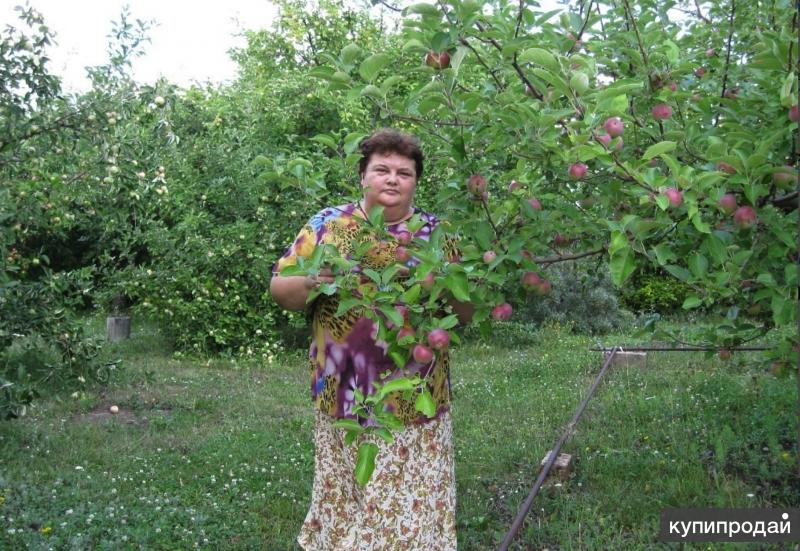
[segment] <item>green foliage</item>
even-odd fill
[[[681,307],[690,288],[685,284],[664,274],[652,273],[636,275],[630,283],[623,288],[621,295],[622,300],[626,307],[635,312],[657,312],[664,314],[678,311]]]
[[[604,334],[630,325],[634,317],[622,308],[605,266],[594,263],[576,263],[558,266],[549,272],[552,278],[553,291],[545,296],[530,296],[525,304],[520,310],[520,320],[538,325],[551,321],[568,324],[577,332],[583,334]]]

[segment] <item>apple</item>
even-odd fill
[[[511,193],[516,190],[521,188],[522,184],[516,180],[512,180],[508,187],[508,192]]]
[[[658,120],[664,120],[670,118],[672,114],[672,109],[669,105],[661,103],[656,105],[652,108],[651,113],[654,118]]]
[[[426,290],[429,291],[434,287],[435,279],[433,272],[429,272],[420,282],[421,287]]]
[[[154,103],[159,107],[163,107],[166,103],[165,99],[161,96],[156,96],[154,99]]]
[[[542,210],[542,206],[539,200],[535,198],[529,198],[528,203],[534,211],[540,211]]]
[[[424,364],[430,363],[433,358],[433,352],[430,348],[422,344],[418,344],[414,346],[412,351],[412,355],[414,359],[417,363]]]
[[[573,74],[570,79],[569,84],[572,89],[579,94],[583,94],[585,92],[589,89],[589,78],[587,74],[583,72],[578,71]]]
[[[715,56],[716,52],[714,48],[708,48],[705,52],[706,57],[710,58]]]
[[[537,273],[533,272],[525,272],[522,277],[521,282],[524,289],[530,290],[534,290],[541,283],[542,279]]]
[[[110,406],[109,410],[111,414],[117,414],[119,411],[119,409],[117,405],[114,405]]]
[[[467,188],[469,192],[476,196],[482,196],[486,189],[487,184],[485,179],[479,174],[472,174],[467,181]]]
[[[800,120],[800,108],[797,104],[790,106],[789,113],[789,117],[790,121],[795,122],[799,122]]]
[[[397,241],[403,245],[406,245],[410,243],[413,237],[409,231],[405,230],[400,230],[396,235]]]
[[[483,257],[483,261],[487,264],[491,263],[495,260],[497,256],[495,252],[491,250],[489,250],[484,253]]]
[[[550,293],[552,289],[552,284],[548,280],[544,280],[538,285],[537,289],[537,294],[542,295],[546,295]]]
[[[743,206],[736,209],[734,213],[734,223],[741,227],[748,227],[752,225],[756,222],[757,218],[755,211],[752,207],[748,206]]]
[[[398,246],[395,251],[395,257],[398,262],[404,263],[411,259],[411,254],[406,247],[402,246]]]
[[[666,86],[670,91],[675,92],[678,90],[678,86],[676,82],[672,81],[669,81]]]
[[[694,72],[695,76],[699,77],[697,78],[702,78],[705,74],[706,73],[706,69],[703,67],[698,67]]]
[[[737,98],[738,93],[738,89],[733,88],[735,89],[726,89],[723,95],[723,97],[727,99],[736,100]]]
[[[682,195],[680,191],[676,188],[668,188],[664,191],[664,195],[668,198],[669,202],[672,207],[679,207],[682,203]]]
[[[609,145],[612,140],[612,136],[608,134],[602,134],[598,135],[595,135],[595,139],[599,142],[607,149]]]
[[[425,63],[429,66],[435,69],[439,70],[448,68],[450,65],[450,56],[447,51],[437,52],[432,50],[427,53],[425,60]]]
[[[397,336],[397,340],[398,342],[407,337],[412,337],[412,338],[416,336],[416,332],[412,328],[408,327],[403,327],[398,331]]]
[[[395,310],[401,315],[404,322],[408,322],[410,318],[410,314],[409,310],[405,305],[399,304],[395,306]]]
[[[725,162],[721,161],[717,163],[717,169],[728,174],[736,174],[737,170],[731,165]]]
[[[513,309],[511,305],[507,303],[503,303],[494,307],[491,314],[493,319],[497,321],[504,321],[509,319],[513,313]]]
[[[603,127],[610,137],[617,137],[622,135],[624,131],[624,123],[620,117],[610,117],[604,122]]]
[[[570,165],[569,170],[569,174],[573,179],[578,180],[582,179],[586,174],[589,168],[583,163],[577,162]]]
[[[788,165],[783,166],[778,168],[773,174],[773,182],[776,184],[788,184],[796,182],[797,174],[794,168]]]
[[[737,203],[735,195],[731,193],[726,193],[719,199],[718,203],[720,207],[725,213],[730,214],[734,212],[737,208]]]
[[[593,197],[588,197],[581,199],[578,202],[579,207],[588,208],[592,206],[596,203],[596,199]]]
[[[719,350],[718,355],[718,356],[722,361],[726,361],[730,359],[732,355],[732,353],[729,349],[725,348]]]
[[[571,243],[571,239],[559,233],[555,233],[553,240],[554,247],[561,247],[569,245]]]
[[[450,337],[447,331],[441,328],[437,328],[430,331],[427,336],[428,345],[435,350],[445,350],[448,348],[450,341]]]

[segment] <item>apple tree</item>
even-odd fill
[[[398,365],[425,343],[425,334],[452,326],[452,315],[442,317],[436,298],[448,293],[477,305],[474,321],[489,333],[489,319],[508,319],[515,303],[531,293],[549,293],[548,269],[555,264],[592,256],[607,260],[615,285],[624,287],[639,267],[651,266],[689,287],[682,308],[702,311],[714,324],[696,335],[695,343],[723,351],[769,334],[775,345],[766,358],[786,367],[797,363],[798,157],[797,16],[792,3],[752,4],[734,0],[692,3],[582,1],[573,7],[548,10],[523,2],[465,0],[390,6],[402,18],[401,47],[390,50],[362,50],[351,45],[325,56],[327,63],[310,71],[339,98],[359,98],[372,113],[374,124],[405,128],[419,135],[425,144],[430,176],[420,183],[418,201],[447,221],[448,233],[458,237],[458,258],[443,253],[444,237],[409,247],[410,255],[420,261],[406,274],[402,268],[369,275],[385,291],[359,303],[362,294],[349,294],[349,306],[375,304],[392,323],[384,323],[378,334],[388,342],[396,342],[389,304],[407,302],[416,336],[399,338]],[[337,134],[316,137],[332,157],[344,155],[351,168],[356,163],[355,144],[369,129],[338,139]],[[355,267],[333,255],[346,274]],[[334,290],[346,294],[346,280]]]

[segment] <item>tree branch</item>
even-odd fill
[[[733,23],[735,12],[735,0],[731,0],[731,6],[729,18],[729,32],[727,42],[727,48],[725,65],[722,84],[721,99],[725,97],[731,53],[731,43],[734,30],[733,27]],[[715,118],[714,127],[717,127],[720,115],[720,110],[717,110]]]
[[[607,245],[595,250],[578,253],[571,255],[560,255],[553,257],[548,257],[544,258],[538,257],[533,258],[533,261],[537,264],[544,266],[548,266],[552,264],[565,261],[574,260],[586,257],[605,253],[607,249]]]

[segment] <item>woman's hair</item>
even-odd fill
[[[423,171],[423,156],[418,138],[412,135],[403,133],[393,129],[385,128],[379,130],[359,143],[359,147],[362,157],[359,163],[359,174],[363,175],[373,153],[384,154],[393,153],[414,160],[417,180],[421,178]]]

